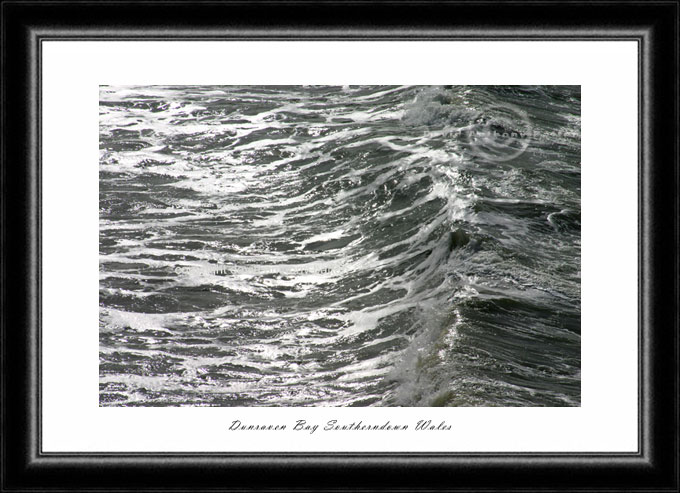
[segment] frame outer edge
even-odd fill
[[[26,379],[23,392],[19,383],[11,382],[7,345],[3,343],[3,429],[12,429],[13,442],[23,444],[22,458],[8,457],[8,442],[3,438],[2,487],[34,488],[50,486],[51,473],[65,465],[67,469],[85,465],[93,460],[82,457],[65,456],[61,458],[42,455],[39,447],[40,429],[39,377],[41,292],[40,263],[23,263],[11,259],[9,254],[20,252],[21,245],[8,246],[5,225],[12,224],[13,231],[23,231],[26,242],[26,258],[41,258],[40,222],[41,218],[41,177],[39,156],[40,116],[40,28],[24,25],[23,40],[27,55],[23,62],[19,62],[20,54],[8,52],[5,40],[7,29],[7,4],[3,3],[3,144],[2,207],[3,221],[2,296],[3,308],[11,306],[13,311],[25,306],[27,311],[22,315],[29,331],[18,351],[12,355],[14,361],[22,360]],[[641,415],[638,419],[643,419],[641,457],[619,459],[618,464],[636,469],[639,481],[643,475],[656,480],[654,486],[677,491],[678,481],[677,466],[670,463],[678,459],[677,442],[677,354],[678,236],[677,83],[677,48],[678,36],[677,3],[672,2],[675,10],[672,38],[675,60],[674,75],[675,103],[671,111],[675,126],[658,135],[659,111],[665,104],[655,97],[660,91],[656,87],[663,83],[653,79],[663,61],[657,51],[659,36],[653,28],[643,35],[648,41],[641,44],[642,107],[641,158],[646,165],[641,174],[640,201],[650,206],[641,218],[641,256],[644,251],[651,252],[649,262],[643,258],[640,285],[646,293],[656,292],[654,279],[665,272],[663,262],[658,259],[660,253],[674,253],[674,269],[665,268],[666,276],[674,275],[673,292],[659,297],[666,301],[675,296],[675,308],[666,308],[665,313],[672,311],[675,318],[674,329],[674,362],[675,376],[671,389],[676,391],[675,407],[672,418],[675,429],[671,450],[659,451],[658,440],[664,431],[659,429],[660,417],[653,409],[659,404],[661,385],[657,381],[660,377],[659,348],[648,341],[660,341],[663,321],[654,316],[654,303],[641,303],[642,340],[641,345],[641,383],[645,386],[641,396]],[[674,215],[659,209],[653,192],[663,187],[665,177],[650,168],[654,161],[656,144],[666,142],[675,133],[673,180],[666,180],[664,191],[671,187],[676,195],[672,203]],[[130,472],[141,467],[156,467],[160,469],[174,466],[175,461],[172,457],[140,458],[140,463],[133,457],[121,458],[116,465],[104,457],[93,454],[101,461],[100,470],[123,468]],[[17,88],[21,83],[10,83],[6,60],[11,58],[13,69],[20,67],[25,70],[26,86],[22,93],[26,98],[16,98],[10,104],[8,88]],[[654,247],[653,232],[669,225],[674,233],[672,244],[659,249]],[[27,281],[26,304],[20,302],[21,289],[11,294],[7,288],[11,277],[23,273]],[[22,418],[15,403],[13,410],[8,406],[5,391],[12,388],[12,396],[23,400],[28,415]],[[7,169],[7,147],[15,149],[13,159],[20,154],[15,150],[20,147],[24,150],[23,160],[16,162],[11,172]],[[8,320],[3,309],[3,341],[14,343],[22,337],[13,333],[10,337]],[[26,198],[15,211],[7,209],[9,197]],[[337,458],[346,466],[362,464],[362,459]],[[596,470],[608,462],[613,465],[618,460],[602,461],[595,458],[592,465]],[[28,140],[25,144],[10,142],[12,136],[20,137],[23,131]],[[8,483],[8,463],[22,468],[11,473],[13,484]],[[191,467],[200,467],[201,462],[213,463],[211,458],[191,460]],[[8,176],[27,181],[9,184]],[[25,435],[19,440],[13,438],[21,434],[21,425],[25,426]],[[249,459],[245,458],[238,467],[248,468]],[[433,470],[445,465],[433,459]],[[514,464],[511,469],[526,468],[526,464]],[[188,461],[178,466],[183,470],[190,465]],[[462,458],[458,466],[468,463],[468,459]],[[8,113],[16,118],[8,121]],[[330,461],[320,460],[317,466]],[[538,465],[531,458],[528,463]],[[566,459],[563,464],[572,462]]]

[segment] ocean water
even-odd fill
[[[100,406],[580,406],[580,87],[572,86],[100,86],[99,234],[100,257]]]

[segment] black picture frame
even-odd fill
[[[677,1],[581,1],[377,2],[252,2],[4,1],[2,9],[2,491],[95,490],[322,490],[537,490],[678,491],[678,297],[678,184],[678,45],[679,5]],[[636,40],[639,44],[639,150],[639,410],[640,450],[636,453],[514,453],[510,454],[380,453],[260,453],[256,454],[44,453],[40,450],[41,258],[41,78],[41,42],[45,40],[192,40],[197,39],[360,40]],[[634,241],[632,232],[625,232],[628,241]]]

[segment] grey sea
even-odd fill
[[[106,406],[577,406],[581,405],[581,207],[581,92],[576,86],[100,86],[99,231],[99,404]]]

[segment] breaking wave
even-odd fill
[[[100,405],[114,406],[580,406],[580,89],[576,87],[523,87],[449,86],[445,87],[101,86],[100,97]],[[498,129],[517,138],[505,147],[520,154],[506,161],[480,150],[480,129]],[[521,108],[526,122],[512,120],[503,108]]]

